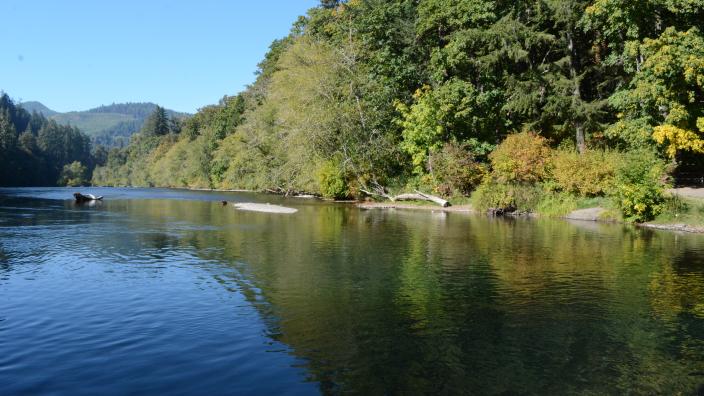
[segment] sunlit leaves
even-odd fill
[[[633,125],[640,125],[637,129],[644,130],[652,126],[652,137],[657,143],[665,145],[667,155],[674,158],[679,150],[704,152],[704,141],[699,123],[704,111],[701,104],[704,100],[704,39],[698,29],[694,28],[681,32],[669,27],[658,39],[646,39],[639,48],[644,57],[644,62],[627,90],[612,98],[612,104],[622,111],[620,123],[613,126],[611,133],[614,134],[614,128],[633,129]]]

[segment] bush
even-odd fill
[[[615,170],[615,187],[613,195],[626,220],[638,222],[650,221],[663,210],[664,198],[663,194],[667,185],[666,180],[666,164],[653,152],[649,150],[638,150],[625,154]]]
[[[490,179],[480,185],[473,196],[473,205],[478,209],[484,211],[491,209],[500,209],[509,212],[517,211],[522,212],[529,212],[534,211],[540,201],[543,192],[540,186],[520,184],[508,184],[502,183]]]
[[[432,176],[435,192],[443,195],[448,196],[458,193],[462,195],[467,195],[479,185],[487,172],[486,167],[476,162],[473,156],[468,150],[466,146],[452,142],[446,144],[439,150],[431,150],[428,161],[428,170]]]
[[[88,170],[80,161],[75,161],[70,164],[65,164],[62,171],[58,183],[59,185],[68,186],[83,186],[88,184]]]
[[[337,163],[333,161],[325,161],[319,168],[317,174],[317,178],[321,194],[325,197],[330,198],[338,199],[347,197],[349,194],[349,190],[347,182]]]
[[[574,150],[566,149],[561,149],[554,152],[551,162],[552,178],[557,188],[562,191],[586,197],[603,196],[613,189],[615,173],[618,160],[617,154],[609,152],[594,150],[590,150],[580,154]]]
[[[548,147],[546,139],[533,133],[523,132],[508,136],[489,156],[492,166],[492,172],[496,180],[500,183],[536,183],[546,179],[548,175],[552,150]]]

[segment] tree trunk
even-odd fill
[[[575,47],[572,34],[568,32],[568,48],[570,52],[570,77],[574,85],[572,95],[572,111],[575,111],[581,105],[582,97],[581,99],[580,83],[577,69],[579,65],[578,64],[577,50]],[[583,124],[580,120],[574,119],[574,124],[576,132],[576,142],[577,148],[580,154],[584,153],[586,149],[584,130]]]
[[[412,200],[421,201],[428,201],[433,202],[443,207],[447,207],[450,206],[450,202],[439,197],[427,194],[421,192],[416,190],[415,193],[408,193],[400,194],[396,196],[391,196],[382,191],[376,193],[366,190],[360,190],[368,195],[373,196],[380,196],[387,199],[391,201],[408,201]]]
[[[586,151],[586,146],[584,133],[584,129],[580,121],[575,123],[576,131],[576,140],[577,148],[579,153],[582,154]]]
[[[433,202],[443,207],[446,207],[450,205],[448,201],[436,196],[428,195],[416,190],[415,193],[411,193],[401,194],[392,198],[394,201],[411,200],[421,200]]]

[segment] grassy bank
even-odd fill
[[[666,198],[663,210],[650,224],[666,225],[667,224],[678,224],[696,227],[704,227],[704,199],[689,197],[684,197],[677,194],[671,194]]]

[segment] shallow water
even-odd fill
[[[74,189],[49,189],[0,189],[0,394],[313,394],[317,393],[390,394],[693,394],[704,384],[704,236],[583,222],[521,219],[497,219],[458,213],[363,210],[351,206],[244,193],[222,193],[156,189],[81,189],[105,197],[105,202],[76,207],[70,199]],[[244,212],[220,204],[220,200],[279,204],[299,209],[291,215]]]

